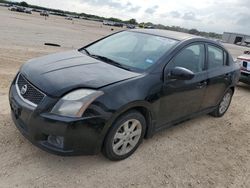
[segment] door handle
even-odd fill
[[[197,88],[200,89],[205,88],[203,87],[207,86],[207,81],[201,81],[203,82],[199,82],[197,85]]]

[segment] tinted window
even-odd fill
[[[153,65],[167,52],[176,44],[179,42],[172,39],[146,34],[134,32],[124,31],[126,32],[121,32],[106,38],[88,47],[87,50],[93,55],[97,55],[106,57],[123,65],[133,68],[141,70],[145,70]]]
[[[205,49],[203,44],[195,44],[197,45],[192,45],[184,49],[174,58],[172,62],[172,66],[177,67],[183,67],[188,69],[194,72],[195,73],[202,72],[204,69]]]
[[[209,68],[215,68],[220,67],[224,65],[224,53],[222,49],[212,46],[208,45],[208,62]]]

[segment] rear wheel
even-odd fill
[[[233,93],[233,92],[230,88],[225,94],[222,99],[221,101],[215,110],[211,113],[209,114],[215,117],[222,117],[227,111],[230,105],[232,99]]]
[[[103,151],[103,153],[108,159],[113,160],[121,160],[126,158],[133,154],[133,153],[138,147],[142,141],[145,133],[146,127],[146,122],[144,116],[137,111],[131,111],[123,115],[114,123],[105,140]]]

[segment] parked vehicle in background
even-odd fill
[[[247,38],[245,41],[246,46],[249,46],[250,44],[250,38]]]
[[[32,14],[32,13],[31,9],[27,9],[27,8],[23,11],[28,14]]]
[[[114,21],[114,26],[119,27],[123,27],[124,24],[123,23],[115,22]]]
[[[79,19],[80,19],[80,16],[76,15],[73,15],[72,18]]]
[[[18,9],[14,6],[12,6],[7,9],[11,11],[16,11]]]
[[[25,8],[23,7],[17,6],[16,9],[17,12],[25,12]]]
[[[30,14],[32,14],[31,9],[25,8],[26,7],[16,6],[12,6],[8,8],[8,10],[18,12]]]
[[[73,18],[71,17],[65,17],[66,20],[73,20]]]
[[[103,23],[103,25],[114,26],[119,27],[123,27],[124,24],[122,23],[110,21],[104,20]]]
[[[43,11],[43,10],[38,9],[34,8],[31,10],[34,12],[38,12],[39,13]]]
[[[156,28],[152,25],[147,25],[143,28],[150,29],[154,29]]]
[[[0,6],[6,7],[10,7],[11,5],[7,3],[0,3]]]
[[[49,17],[49,12],[47,11],[43,11],[41,12],[40,13],[41,16]]]
[[[141,29],[134,29],[120,32],[109,36],[88,45],[80,49],[51,55],[32,60],[23,65],[13,81],[10,89],[9,96],[12,118],[20,132],[35,145],[47,151],[62,155],[87,154],[96,154],[101,151],[108,158],[112,160],[121,160],[127,158],[135,151],[145,138],[149,138],[158,131],[202,114],[210,114],[215,117],[222,117],[229,108],[240,73],[240,66],[235,63],[227,50],[217,42],[207,39],[187,34],[163,30]]]
[[[103,20],[103,25],[109,25],[109,21],[105,20]]]
[[[7,8],[11,11],[21,12],[25,12],[25,8],[23,7],[17,6],[14,6]]]
[[[129,29],[135,29],[135,25],[129,24],[128,24],[125,26]]]
[[[240,82],[247,83],[245,84],[250,84],[250,51],[245,51],[243,55],[239,56],[237,59],[237,63],[239,63],[241,67],[241,73]]]

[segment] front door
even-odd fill
[[[160,124],[158,125],[161,126],[185,117],[199,111],[203,100],[206,88],[207,82],[207,73],[205,69],[205,45],[201,43],[196,43],[198,44],[193,44],[186,47],[173,58],[168,64],[165,69],[165,76],[173,67],[183,67],[190,70],[194,72],[195,75],[193,79],[189,80],[176,80],[165,78],[160,105],[159,120]]]

